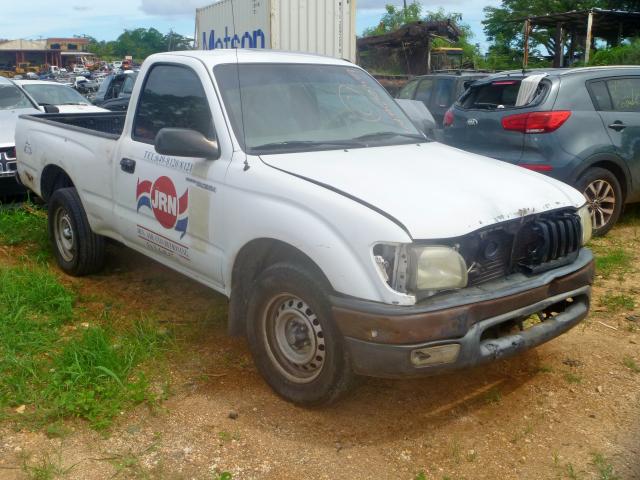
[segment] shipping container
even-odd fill
[[[200,49],[233,48],[258,48],[315,53],[349,60],[355,63],[356,51],[355,18],[356,12],[356,0],[222,0],[216,3],[196,10],[196,22],[195,29],[196,47]]]

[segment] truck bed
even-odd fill
[[[99,113],[45,114],[25,115],[25,117],[35,121],[42,122],[71,130],[80,131],[87,134],[96,135],[112,139],[118,139],[122,133],[124,126],[126,116],[126,112],[103,112]]]

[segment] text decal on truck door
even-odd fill
[[[185,236],[188,224],[188,189],[179,197],[177,196],[176,189],[171,179],[165,176],[161,176],[152,183],[150,180],[142,180],[138,179],[136,191],[137,211],[143,207],[147,207],[151,209],[157,221],[166,229],[173,229],[181,233],[181,239]]]

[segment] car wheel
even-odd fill
[[[50,239],[57,262],[66,273],[76,276],[82,276],[96,272],[102,267],[104,259],[105,242],[104,237],[94,234],[91,229],[80,199],[75,188],[63,188],[55,191],[48,202],[48,227]]]
[[[308,270],[295,264],[281,263],[267,268],[255,282],[248,306],[247,338],[258,369],[268,383],[279,395],[292,402],[305,405],[316,405],[330,403],[348,389],[354,376],[342,336],[332,318],[331,310],[325,290]]]
[[[591,168],[584,173],[577,183],[577,187],[584,195],[589,206],[589,210],[591,214],[594,236],[604,236],[615,225],[622,211],[623,201],[622,190],[619,182],[615,175],[608,170],[601,168]]]

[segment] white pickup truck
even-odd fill
[[[355,374],[389,377],[426,375],[474,365],[515,354],[549,340],[572,328],[587,315],[594,269],[592,253],[584,247],[591,233],[590,217],[581,193],[549,177],[429,141],[380,85],[359,67],[341,60],[303,54],[242,50],[216,50],[152,55],[145,61],[127,113],[29,115],[19,118],[16,134],[19,176],[23,184],[48,202],[50,236],[60,268],[72,275],[90,274],[102,267],[105,238],[112,238],[228,296],[230,333],[246,335],[258,369],[277,393],[300,404],[321,404],[332,400],[347,388]]]

